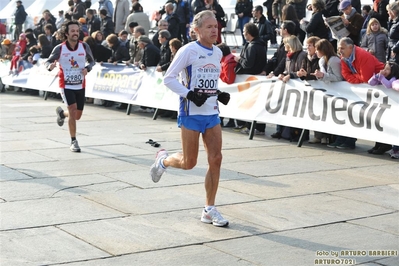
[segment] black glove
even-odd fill
[[[230,99],[230,94],[226,92],[222,92],[218,90],[217,92],[218,94],[217,100],[222,103],[222,104],[227,105]]]
[[[195,105],[199,107],[203,105],[205,103],[209,96],[203,93],[196,93],[190,90],[186,97],[188,100],[192,101]]]

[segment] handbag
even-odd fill
[[[220,20],[221,27],[223,28],[227,26],[227,22],[225,17],[222,17]]]

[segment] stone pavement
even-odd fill
[[[217,199],[218,209],[231,222],[228,228],[219,228],[199,222],[204,200],[203,178],[207,167],[204,149],[201,144],[198,166],[190,171],[171,169],[154,185],[149,176],[149,167],[153,162],[157,149],[144,142],[151,138],[171,152],[180,150],[180,134],[175,122],[164,118],[153,121],[150,114],[135,112],[128,116],[119,110],[90,105],[86,105],[82,119],[78,123],[78,139],[83,152],[73,153],[69,151],[70,140],[66,125],[61,128],[56,125],[55,107],[61,105],[60,100],[50,99],[46,101],[39,97],[9,91],[0,95],[0,145],[1,150],[0,181],[0,265],[264,265],[276,266],[327,265],[351,265],[350,260],[363,265],[399,265],[399,186],[398,161],[386,156],[369,156],[366,151],[374,143],[359,140],[354,151],[344,151],[306,144],[301,148],[287,141],[270,139],[275,125],[267,125],[267,136],[257,136],[251,141],[245,136],[230,129],[223,129],[223,160],[220,186]],[[393,255],[385,253],[369,254],[369,251],[393,251]]]

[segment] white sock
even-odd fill
[[[207,212],[213,209],[215,206],[211,205],[212,206],[205,206],[205,209]]]

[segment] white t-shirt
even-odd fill
[[[179,116],[200,115],[213,115],[219,113],[217,98],[216,94],[221,68],[220,62],[223,55],[221,51],[218,47],[214,46],[210,48],[202,46],[199,42],[192,42],[179,49],[175,56],[164,77],[164,85],[180,96]],[[198,107],[193,103],[185,98],[189,90],[215,95],[209,97],[202,107]]]

